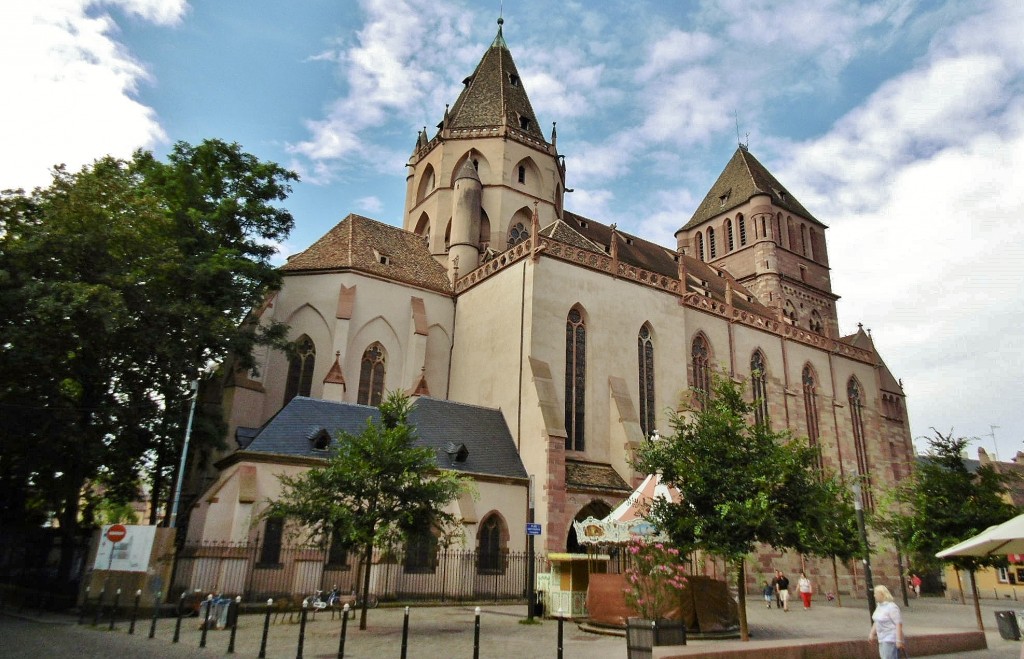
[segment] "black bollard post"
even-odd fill
[[[94,612],[94,615],[92,625],[94,627],[98,625],[102,609],[105,592],[105,587],[100,592]]]
[[[308,607],[308,600],[303,600],[302,609],[300,615],[300,625],[298,642],[296,659],[303,659],[303,655],[304,637],[307,619]]]
[[[228,615],[231,620],[231,627],[229,643],[227,653],[232,655],[235,651],[235,644],[239,613],[240,609],[241,596],[237,596],[232,604],[229,604],[229,611]],[[234,606],[233,613],[230,607]]]
[[[180,597],[176,612],[176,620],[174,634],[172,639],[172,643],[179,643],[180,631],[182,620],[185,593],[183,592]]]
[[[407,606],[404,611],[404,616],[401,649],[401,659],[406,659],[408,646],[408,638],[409,616],[410,608]]]
[[[557,659],[563,659],[563,626],[564,624],[563,611],[560,607],[557,613],[558,617],[557,640]]]
[[[205,612],[202,623],[202,628],[199,648],[206,648],[207,636],[211,617],[213,602],[213,595],[209,593],[205,603]]]
[[[340,638],[339,642],[338,659],[344,659],[344,652],[347,630],[347,625],[349,610],[349,604],[345,603],[343,607],[342,614],[342,625]]]
[[[266,659],[266,650],[272,606],[273,604],[273,599],[267,599],[267,606],[263,628],[261,644],[258,659]]]
[[[156,625],[159,613],[159,608],[162,591],[159,591],[154,599],[153,614],[148,638],[153,639],[155,636]]]
[[[481,612],[480,607],[475,607],[474,643],[473,659],[479,659],[480,643],[480,614]]]
[[[80,625],[84,624],[84,620],[86,608],[88,604],[89,600],[90,587],[86,585],[83,602],[79,613],[78,624]]]
[[[111,612],[108,630],[113,631],[115,627],[115,622],[121,590],[122,589],[118,588],[115,593],[115,595]]]
[[[137,590],[134,603],[133,610],[130,623],[129,631],[129,635],[133,635],[136,624],[140,601],[142,592],[141,590]]]

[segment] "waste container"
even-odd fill
[[[995,614],[1000,635],[1003,640],[1021,640],[1020,629],[1017,622],[1015,611],[996,611]]]

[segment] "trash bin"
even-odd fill
[[[1017,622],[1015,611],[996,611],[995,614],[1000,635],[1003,640],[1021,640],[1020,629]]]

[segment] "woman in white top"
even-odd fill
[[[897,659],[899,651],[904,648],[904,638],[902,620],[900,610],[893,600],[893,596],[885,586],[879,585],[874,588],[874,594],[877,605],[872,617],[873,623],[869,635],[869,640],[878,640],[880,659]]]
[[[803,603],[803,608],[808,611],[811,607],[812,586],[811,583],[805,572],[801,572],[800,578],[798,581],[798,590]]]

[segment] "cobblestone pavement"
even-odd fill
[[[155,639],[148,639],[149,620],[140,620],[132,637],[127,634],[128,622],[119,621],[115,631],[109,633],[107,620],[96,627],[76,624],[77,618],[67,616],[16,614],[0,615],[0,657],[70,656],[124,659],[132,657],[213,657],[225,654],[229,640],[228,631],[209,631],[206,649],[199,649],[200,632],[197,618],[183,619],[180,642],[173,644],[174,620],[159,619]],[[807,612],[797,604],[790,612],[764,608],[757,600],[747,604],[752,639],[747,646],[756,646],[759,642],[795,639],[866,637],[870,622],[865,601],[845,598],[843,607],[818,602]],[[519,624],[525,616],[525,606],[481,606],[480,658],[557,657],[557,622],[549,619],[533,626]],[[469,606],[415,608],[410,610],[407,656],[411,659],[474,657],[474,610]],[[344,657],[356,658],[400,657],[404,610],[383,608],[369,611],[369,629],[359,632],[356,621],[349,621]],[[903,611],[907,634],[976,629],[973,606],[926,598],[912,601]],[[565,659],[623,659],[626,655],[624,637],[592,635],[567,622],[563,627]],[[970,658],[1018,659],[1021,643],[1000,639],[994,614],[995,610],[1024,608],[1024,602],[983,601],[982,608],[989,650],[956,656]],[[337,658],[341,622],[322,614],[308,622],[302,655],[307,658]],[[300,624],[283,622],[270,626],[266,656],[271,659],[296,657]],[[263,615],[242,615],[239,620],[235,654],[245,658],[258,657],[263,625]],[[711,648],[742,643],[738,640],[706,641],[691,639],[690,645]]]

